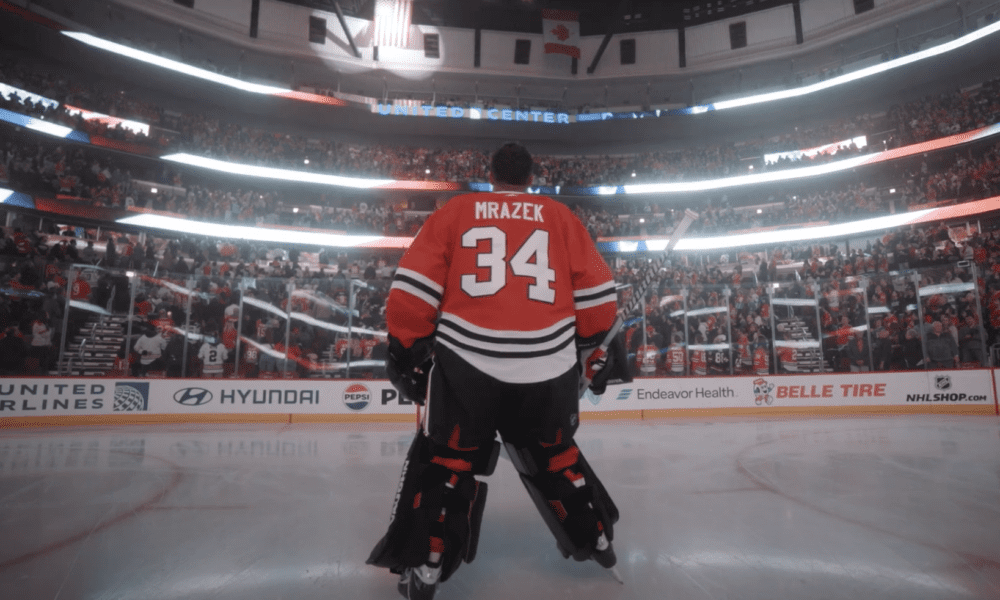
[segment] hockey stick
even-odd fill
[[[699,215],[690,209],[686,209],[684,217],[671,234],[667,245],[658,258],[644,270],[644,277],[634,286],[632,295],[625,307],[619,311],[619,320],[639,307],[646,292],[668,258],[673,249]]]
[[[699,215],[690,209],[686,209],[685,214],[672,233],[667,245],[658,257],[644,269],[642,278],[633,288],[632,296],[623,309],[619,310],[613,325],[595,351],[607,356],[607,351],[615,337],[617,336],[624,324],[624,317],[634,311],[640,304],[646,292],[676,245]],[[584,373],[580,384],[581,396],[591,383]]]
[[[674,229],[666,246],[659,256],[650,264],[646,268],[640,281],[634,286],[632,296],[624,308],[618,311],[614,323],[600,344],[593,352],[603,354],[603,360],[607,360],[607,352],[611,344],[622,328],[624,321],[624,317],[636,309],[673,249],[699,215],[690,209],[686,209],[685,214],[680,223]],[[620,584],[625,584],[624,579],[616,566],[605,568],[613,578]],[[590,381],[586,375],[587,369],[583,369],[585,373],[581,375],[581,395],[590,386]]]
[[[640,304],[646,292],[664,264],[670,255],[673,249],[699,215],[691,209],[685,209],[685,215],[675,228],[666,246],[659,256],[643,271],[642,279],[634,286],[631,297],[624,308],[620,309],[614,324],[598,348],[606,351],[611,342],[623,325],[625,316],[633,312]]]
[[[613,325],[599,346],[599,350],[606,356],[609,347],[623,326],[625,316],[634,311],[640,304],[646,292],[676,245],[699,215],[690,209],[686,209],[685,214],[680,223],[674,229],[666,246],[659,256],[644,270],[642,278],[633,288],[632,296],[623,309],[619,310]],[[614,579],[621,584],[626,583],[615,565],[606,569]],[[591,384],[584,375],[581,390],[585,390]]]

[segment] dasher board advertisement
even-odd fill
[[[415,415],[416,407],[384,380],[341,380],[319,379],[274,380],[217,379],[9,378],[0,380],[0,419],[11,417],[47,417],[101,415],[255,415],[353,415],[360,416]],[[609,385],[604,394],[596,395],[588,390],[580,401],[580,411],[589,412],[689,409],[806,408],[887,406],[926,412],[929,406],[997,406],[992,370],[978,369],[946,371],[765,376],[637,379],[629,384]]]
[[[801,375],[636,379],[630,384],[609,385],[604,394],[597,396],[588,390],[581,402],[581,410],[588,411],[663,409],[716,409],[762,407],[841,407],[860,406],[995,405],[991,370],[985,369],[915,372],[889,372]]]
[[[21,416],[30,417],[94,415],[161,414],[385,414],[413,414],[415,410],[413,403],[403,399],[387,380],[332,380],[326,379],[284,380],[208,379],[105,379],[39,378],[0,380],[0,418]]]

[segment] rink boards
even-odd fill
[[[56,378],[0,378],[0,428],[97,423],[214,422],[316,422],[339,421],[384,422],[415,420],[416,408],[384,380],[305,379],[301,380]],[[1000,414],[996,390],[1000,370],[976,369],[966,370],[745,377],[641,378],[627,384],[610,385],[602,396],[587,392],[579,404],[584,419],[637,419],[676,416],[716,416],[821,414],[906,414],[911,413]]]

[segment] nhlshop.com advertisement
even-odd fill
[[[822,407],[836,407],[956,405],[995,406],[995,400],[991,370],[979,369],[927,372],[873,373],[724,377],[636,379],[628,384],[609,385],[604,394],[597,396],[588,391],[581,402],[581,411],[700,409],[714,409]]]

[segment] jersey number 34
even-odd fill
[[[504,231],[495,226],[470,228],[462,237],[462,248],[477,248],[480,241],[487,240],[491,243],[489,250],[477,254],[477,267],[489,269],[489,277],[485,280],[479,281],[476,274],[465,274],[461,276],[461,288],[471,297],[491,296],[500,291],[507,284],[507,237]],[[527,287],[529,299],[550,304],[555,302],[555,291],[549,284],[555,281],[556,273],[549,266],[549,234],[548,230],[536,229],[525,241],[509,261],[510,270],[513,275],[533,279],[534,282]]]

